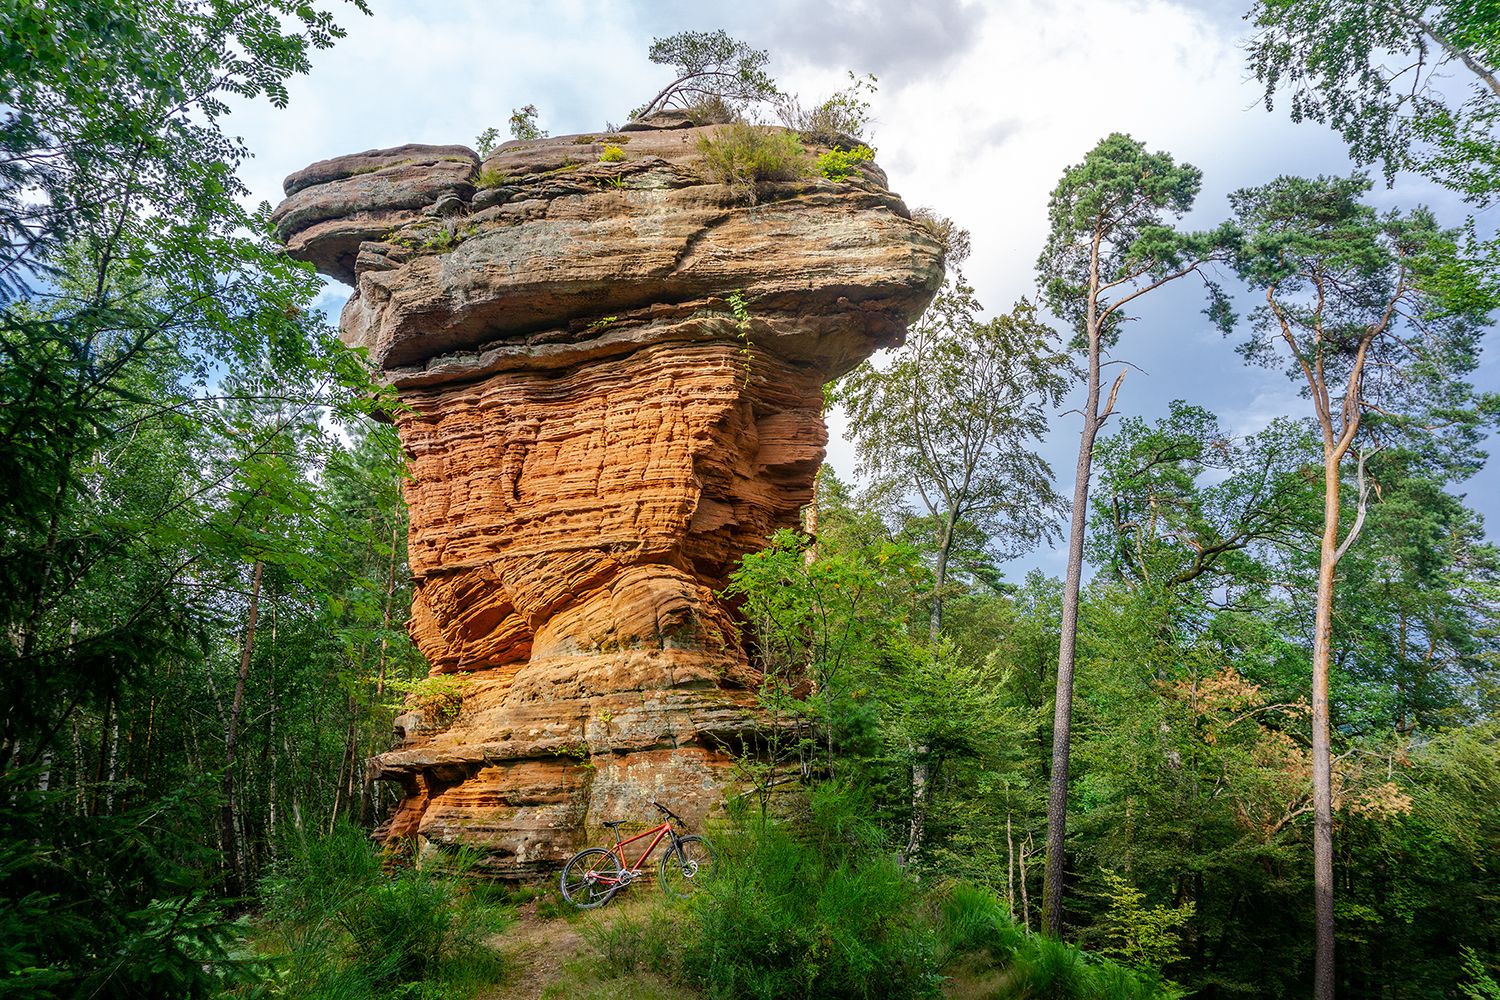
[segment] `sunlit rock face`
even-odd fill
[[[394,417],[409,457],[410,559],[416,587],[409,630],[437,673],[463,672],[469,678],[457,717],[437,720],[412,711],[398,720],[399,747],[370,762],[379,777],[400,782],[406,797],[381,834],[481,847],[499,873],[520,876],[563,862],[601,819],[650,817],[657,798],[694,821],[719,806],[734,780],[729,753],[758,729],[754,673],[737,638],[733,611],[716,594],[738,559],[799,518],[826,447],[822,386],[881,347],[896,344],[941,283],[940,249],[870,163],[839,184],[821,178],[761,185],[754,204],[704,177],[700,140],[722,126],[690,127],[678,115],[622,134],[565,136],[503,145],[484,161],[463,146],[407,146],[326,160],[291,176],[275,218],[289,253],[356,287],[340,321],[345,342],[362,347],[405,405]],[[607,145],[625,157],[603,162]]]

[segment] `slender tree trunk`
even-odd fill
[[[266,741],[268,752],[267,768],[268,772],[266,845],[273,860],[276,856],[277,844],[276,840],[278,815],[277,810],[277,765],[278,757],[274,750],[276,734],[277,708],[275,693],[274,672],[270,689],[270,708]]]
[[[223,803],[221,809],[222,835],[227,862],[230,866],[233,882],[231,892],[242,891],[244,884],[244,846],[236,819],[234,769],[238,738],[238,722],[243,709],[245,687],[251,661],[258,613],[258,605],[263,574],[263,562],[256,560],[246,622],[245,638],[231,708],[226,725],[225,752],[225,769],[223,781]]]
[[[909,838],[905,856],[908,863],[913,862],[921,847],[924,835],[930,783],[930,765],[927,759],[928,745],[919,745],[914,748],[915,758],[911,766],[911,786]],[[929,649],[935,649],[941,629],[943,593],[957,515],[950,511],[946,517],[937,555],[934,591],[930,610],[929,627]]]
[[[99,802],[100,784],[104,781],[108,734],[115,699],[111,696],[106,699],[103,716],[101,723],[99,748],[94,769],[94,784],[90,800],[89,814],[97,817],[99,810]]]
[[[802,531],[811,540],[804,554],[804,564],[810,566],[815,562],[818,556],[818,514],[817,479],[815,476],[813,496],[802,512]]]
[[[1033,845],[1030,832],[1028,832],[1026,842],[1021,846],[1018,857],[1019,879],[1022,904],[1023,927],[1029,932],[1031,930],[1029,900],[1027,862],[1028,857],[1033,853]]]
[[[1012,811],[1008,806],[1006,820],[1007,846],[1007,905],[1012,918],[1015,913],[1015,848],[1012,827]]]
[[[1094,443],[1102,420],[1100,413],[1101,382],[1099,337],[1095,331],[1089,337],[1088,394],[1076,465],[1065,585],[1063,594],[1055,704],[1042,910],[1042,932],[1056,938],[1061,932],[1072,701],[1078,616],[1088,499]]]
[[[1315,1000],[1331,1000],[1335,997],[1333,843],[1329,692],[1332,608],[1338,552],[1340,508],[1340,454],[1325,447],[1325,510],[1320,552],[1312,672],[1312,786],[1314,813],[1315,953]]]
[[[955,531],[956,513],[951,510],[946,514],[940,539],[935,572],[935,583],[929,618],[929,642],[931,648],[936,646],[941,627],[943,598],[948,565]]]
[[[117,778],[117,772],[119,741],[119,710],[117,709],[109,726],[108,741],[108,750],[105,771],[105,815],[113,815],[115,802],[115,785]]]
[[[905,862],[911,865],[920,849],[924,834],[926,808],[929,780],[929,765],[924,756],[919,756],[912,766],[911,771],[912,782],[911,801],[912,807],[909,830],[909,837],[905,855]],[[926,747],[917,749],[920,755],[925,751]]]

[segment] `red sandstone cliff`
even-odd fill
[[[410,713],[400,721],[401,746],[371,761],[380,777],[401,782],[406,797],[386,832],[485,848],[500,871],[517,875],[562,862],[600,818],[649,817],[648,801],[659,797],[690,818],[712,810],[733,778],[723,749],[756,730],[755,676],[736,640],[733,615],[715,596],[735,562],[779,527],[795,525],[825,451],[821,385],[902,336],[941,282],[940,249],[871,165],[839,184],[819,178],[763,185],[754,207],[703,177],[699,140],[719,127],[638,127],[632,132],[506,143],[483,163],[466,147],[407,146],[326,160],[291,176],[275,218],[290,253],[356,287],[340,321],[345,342],[363,347],[408,408],[394,417],[410,459],[411,565],[417,586],[409,629],[437,673],[464,671],[471,677],[459,714],[445,728]],[[624,151],[622,162],[599,162],[605,142]],[[735,292],[749,305],[748,323],[728,304]]]

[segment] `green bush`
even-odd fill
[[[858,164],[873,160],[873,151],[866,145],[861,144],[847,150],[835,148],[818,156],[816,162],[819,173],[827,179],[835,181],[843,180],[857,173]]]
[[[688,901],[685,916],[615,922],[611,927],[586,932],[607,966],[618,972],[640,970],[671,976],[697,987],[711,1000],[794,998],[900,998],[937,996],[938,983],[934,936],[925,918],[917,886],[886,849],[877,829],[859,816],[849,793],[828,787],[813,793],[801,817],[791,823],[745,819],[714,837],[721,859],[713,879]]]
[[[601,967],[612,976],[656,976],[693,987],[709,1000],[763,1000],[805,998],[900,1000],[939,996],[944,976],[981,976],[982,995],[999,1000],[1173,1000],[1181,994],[1170,985],[1064,942],[1033,935],[1016,923],[1004,903],[989,890],[959,882],[925,893],[897,862],[859,795],[832,784],[813,790],[790,821],[739,818],[732,828],[714,833],[721,861],[712,879],[681,906],[665,901],[637,916],[587,924],[582,932],[598,954]]]
[[[813,168],[809,155],[795,135],[782,129],[734,123],[723,127],[712,135],[698,138],[698,149],[703,158],[703,173],[710,182],[728,185],[739,200],[753,204],[758,198],[761,185],[769,182],[797,180],[811,176]]]
[[[487,886],[467,883],[474,858],[464,855],[418,866],[407,861],[392,865],[358,828],[341,824],[329,836],[303,839],[273,869],[260,886],[266,907],[257,942],[272,971],[269,994],[302,997],[464,997],[500,977],[500,955],[482,943],[482,936],[503,927],[505,913],[490,903]]]
[[[1007,908],[991,891],[961,883],[951,886],[937,907],[939,954],[945,966],[962,957],[983,953],[1001,972],[992,995],[997,1000],[1170,1000],[1181,995],[1174,987],[1145,973],[1137,972],[1108,959],[1092,955],[1068,943],[1031,934],[1015,923]]]
[[[625,159],[625,155],[624,151],[620,146],[613,144],[604,144],[599,160],[605,163],[620,162]]]

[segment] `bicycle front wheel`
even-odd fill
[[[673,847],[663,854],[660,861],[660,882],[665,893],[676,898],[686,898],[712,874],[716,859],[713,849],[708,841],[696,835],[689,835],[677,839]]]
[[[565,864],[560,879],[561,894],[566,901],[581,909],[595,908],[609,901],[621,886],[622,873],[618,857],[611,851],[600,848],[589,848],[577,854]]]

